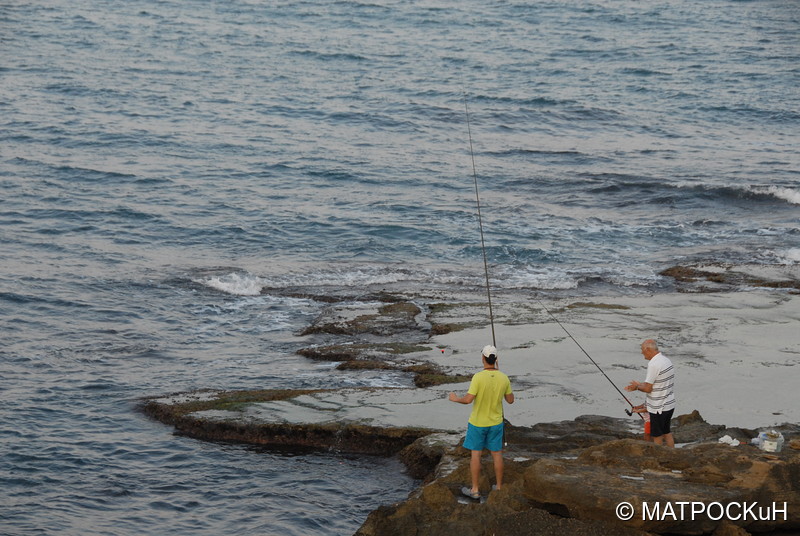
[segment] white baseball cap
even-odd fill
[[[482,349],[482,354],[484,357],[488,357],[492,355],[497,355],[497,351],[495,347],[491,345],[487,345]]]

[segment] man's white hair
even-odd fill
[[[651,339],[647,339],[649,340],[645,340],[642,344],[643,349],[649,349],[658,352],[658,346],[655,340]]]

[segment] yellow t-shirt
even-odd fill
[[[510,381],[506,375],[498,370],[485,370],[473,375],[468,392],[476,397],[474,401],[469,423],[475,426],[483,427],[494,426],[503,422],[502,402],[504,395],[512,393]]]

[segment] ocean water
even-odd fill
[[[281,452],[189,440],[136,412],[140,397],[192,389],[409,385],[409,378],[396,374],[339,372],[294,354],[307,341],[297,335],[326,305],[302,296],[386,288],[410,292],[425,288],[482,299],[483,272],[470,147],[472,141],[493,288],[509,297],[672,292],[672,282],[658,275],[663,268],[684,263],[779,266],[796,276],[800,270],[800,6],[795,0],[631,2],[624,0],[516,2],[374,0],[182,2],[165,0],[0,3],[0,365],[0,531],[4,534],[283,534],[352,534],[376,506],[402,499],[416,484],[397,461],[331,452]]]

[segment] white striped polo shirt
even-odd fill
[[[645,382],[653,385],[652,391],[647,394],[647,409],[649,413],[661,413],[675,408],[675,399],[673,390],[674,380],[674,371],[672,362],[661,353],[658,353],[649,360]]]

